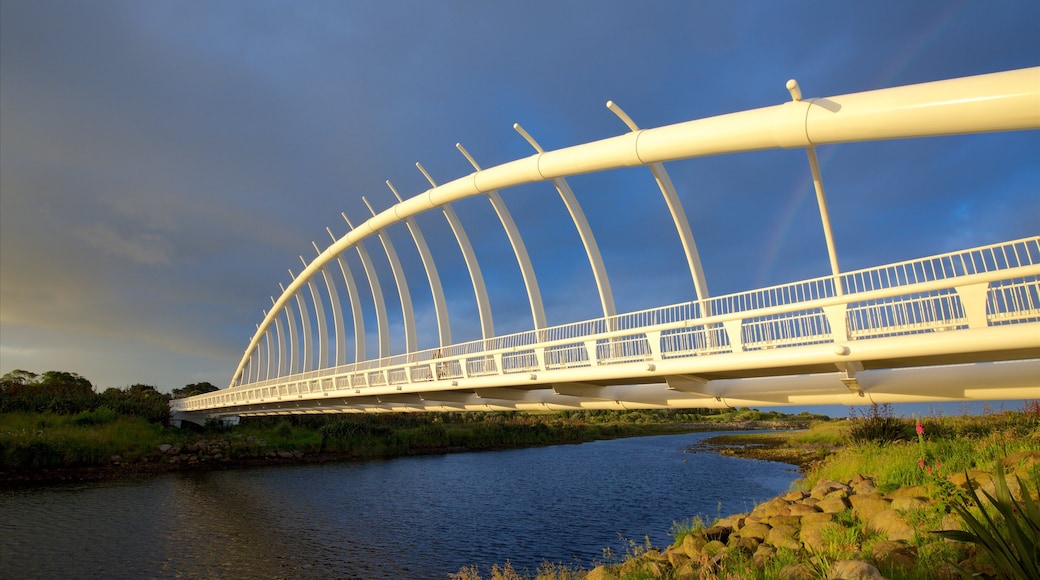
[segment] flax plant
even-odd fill
[[[975,505],[979,506],[979,517],[973,514],[969,504],[963,501],[955,503],[953,507],[969,527],[970,531],[952,530],[933,532],[947,539],[971,543],[987,555],[1002,577],[1018,579],[1040,579],[1040,500],[1034,500],[1029,489],[1017,477],[1022,493],[1022,502],[1017,501],[1009,491],[1002,463],[998,460],[994,465],[994,494],[980,490],[997,514],[992,516],[981,501],[973,487],[969,486],[969,493]],[[972,577],[968,572],[958,567],[958,571],[966,578]],[[1034,482],[1038,497],[1040,497],[1040,482]]]

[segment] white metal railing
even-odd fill
[[[1040,277],[1032,277],[1024,279],[1000,282],[992,284],[988,292],[987,309],[989,321],[994,324],[1003,324],[1040,321]]]
[[[752,350],[828,342],[832,340],[830,325],[822,311],[811,310],[790,313],[783,315],[749,319],[741,325],[742,340],[745,350]]]
[[[850,338],[871,338],[901,334],[917,333],[940,329],[950,330],[967,325],[967,319],[959,296],[949,290],[935,295],[931,295],[873,301],[849,307],[846,315]]]
[[[234,387],[228,391],[172,402],[175,409],[209,408],[210,400],[224,406],[297,395],[483,376],[576,368],[652,359],[656,350],[661,359],[718,354],[733,351],[733,344],[721,320],[741,320],[741,348],[747,351],[832,341],[831,323],[818,307],[806,309],[804,303],[826,299],[846,304],[845,323],[851,340],[966,328],[966,311],[955,289],[959,278],[1024,268],[1040,265],[1040,236],[842,274],[846,296],[834,297],[829,277],[641,311],[443,347],[311,371]],[[987,322],[994,325],[1040,321],[1040,276],[1030,274],[991,281],[986,294]],[[944,288],[915,293],[914,286],[945,281]],[[649,330],[656,329],[658,344],[651,344]],[[879,293],[890,295],[880,298],[867,298],[866,293]],[[594,357],[588,350],[589,343],[595,343]],[[906,294],[890,294],[905,286]],[[770,314],[755,314],[768,309]]]

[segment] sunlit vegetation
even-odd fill
[[[875,483],[879,494],[912,492],[922,501],[898,510],[914,532],[909,539],[894,543],[855,514],[852,508],[833,513],[816,549],[776,548],[764,559],[737,542],[706,541],[707,529],[726,520],[695,516],[677,521],[670,531],[674,543],[663,548],[632,540],[622,555],[605,551],[603,558],[584,567],[546,563],[537,570],[517,570],[509,565],[463,567],[454,577],[462,580],[608,578],[621,580],[650,578],[761,579],[796,577],[826,578],[835,564],[853,559],[877,565],[885,577],[895,580],[972,577],[983,578],[1035,578],[1040,560],[1040,402],[1028,400],[1021,411],[986,411],[982,416],[896,418],[888,406],[874,406],[845,420],[815,423],[810,430],[766,435],[749,433],[738,437],[755,449],[763,439],[784,441],[775,451],[778,457],[788,457],[785,445],[802,454],[815,449],[823,458],[803,469],[803,477],[793,485],[793,492],[812,489],[820,480],[846,481],[865,476]],[[675,558],[683,546],[696,545],[698,558]],[[905,557],[901,563],[886,555],[895,545]],[[725,441],[729,446],[736,440],[730,435]]]

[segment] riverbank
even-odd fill
[[[95,412],[73,416],[17,413],[0,414],[0,486],[10,487],[155,476],[163,473],[370,460],[413,455],[429,455],[576,443],[605,439],[716,430],[792,429],[806,426],[805,419],[773,414],[766,420],[752,410],[707,416],[666,412],[539,414],[482,413],[416,416],[351,416],[330,420],[271,418],[249,421],[232,428],[211,427],[197,432],[165,428],[142,419]],[[735,419],[740,414],[754,418],[746,420]]]
[[[697,516],[683,516],[670,532],[675,542],[663,547],[631,542],[627,553],[598,563],[591,570],[548,564],[533,575],[497,565],[487,577],[476,567],[463,569],[453,577],[459,580],[540,578],[545,579],[623,580],[630,578],[699,579],[722,578],[878,578],[903,579],[960,578],[962,571],[973,577],[1038,577],[1026,568],[1015,568],[1014,558],[1027,567],[1038,552],[1040,509],[1023,498],[1040,499],[1040,408],[1028,404],[1024,413],[1007,412],[979,417],[936,417],[918,421],[894,418],[883,409],[853,420],[821,424],[800,432],[729,434],[709,438],[688,450],[692,453],[715,453],[798,465],[803,475],[789,492],[755,506],[751,511],[704,522]],[[1008,564],[991,555],[987,542],[964,542],[968,531],[987,538],[1001,538],[1002,550],[1014,554]],[[992,519],[992,525],[980,516],[983,506]],[[1010,529],[1035,530],[1012,537]],[[982,521],[977,531],[970,518]],[[990,502],[982,492],[998,499]]]

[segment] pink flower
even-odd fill
[[[927,468],[927,472],[928,474],[932,474],[932,470],[931,468]]]
[[[915,426],[917,434],[922,437],[924,433],[924,430],[923,425],[919,422],[921,421],[917,421]]]
[[[919,459],[918,463],[919,467],[924,468],[925,466],[924,460],[923,459]]]
[[[936,469],[937,470],[941,468],[941,464],[937,459],[935,467]]]

